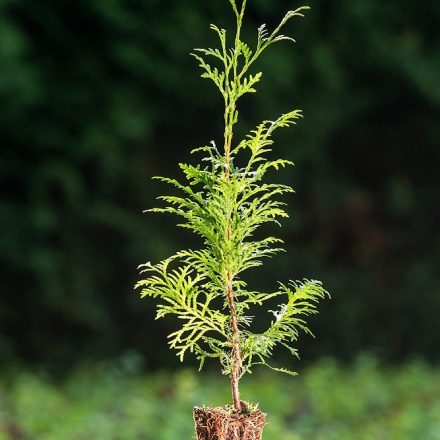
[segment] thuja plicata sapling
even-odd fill
[[[280,224],[280,220],[289,217],[279,197],[294,191],[290,186],[268,181],[268,177],[285,167],[294,165],[289,159],[271,159],[274,131],[296,124],[302,116],[301,110],[290,111],[273,120],[265,120],[241,140],[235,140],[234,130],[239,119],[238,102],[244,95],[254,93],[263,73],[253,71],[256,62],[271,45],[296,41],[282,33],[287,23],[295,17],[301,17],[308,8],[304,6],[288,12],[273,31],[263,24],[258,28],[256,42],[252,47],[242,40],[242,28],[247,1],[228,0],[235,16],[236,28],[232,37],[223,29],[211,24],[211,29],[219,39],[218,48],[196,49],[192,54],[202,70],[202,77],[211,81],[219,91],[224,104],[224,132],[221,142],[211,141],[208,145],[192,150],[193,154],[202,156],[198,164],[179,163],[183,176],[180,180],[164,177],[154,178],[176,187],[179,194],[159,197],[164,206],[151,209],[147,212],[174,214],[180,218],[179,226],[188,229],[202,239],[199,248],[182,250],[158,263],[147,263],[140,266],[144,278],[136,284],[143,297],[157,298],[157,319],[174,314],[179,327],[169,335],[169,344],[182,360],[188,352],[195,356],[201,369],[207,359],[215,359],[220,363],[223,374],[230,378],[233,404],[218,408],[194,408],[197,439],[202,440],[261,440],[266,415],[255,406],[240,400],[239,380],[259,364],[283,373],[294,375],[293,371],[283,367],[274,367],[270,361],[275,348],[281,346],[297,357],[298,353],[293,344],[301,331],[312,334],[304,319],[317,312],[317,303],[329,295],[318,280],[308,279],[279,283],[275,291],[267,293],[251,289],[243,277],[245,272],[262,265],[264,259],[283,251],[281,238],[261,235],[260,227],[269,223]],[[274,316],[267,330],[257,333],[252,331],[253,317],[250,313],[252,308],[274,303],[278,301],[278,306],[267,311]]]

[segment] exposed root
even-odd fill
[[[204,408],[194,407],[194,418],[197,436],[197,440],[262,440],[262,436],[266,418],[266,414],[258,410],[251,412],[247,410],[247,405],[242,401],[243,410],[239,413],[236,412],[229,406],[214,408]]]

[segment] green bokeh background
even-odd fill
[[[191,412],[192,407],[203,401],[215,405],[221,405],[229,399],[229,391],[221,377],[196,373],[187,369],[172,373],[165,371],[140,376],[128,367],[132,365],[126,356],[117,363],[96,365],[87,371],[76,371],[62,384],[55,384],[34,374],[21,374],[0,398],[0,420],[5,420],[0,436],[0,440],[30,439],[61,440],[188,440],[195,437]],[[349,370],[329,359],[323,359],[294,379],[263,371],[242,381],[242,392],[268,412],[268,422],[264,431],[264,440],[438,440],[440,436],[440,373],[421,362],[413,362],[404,367],[390,370],[379,366],[373,358],[363,356]]]
[[[192,48],[216,44],[209,22],[231,29],[232,17],[227,0],[74,0],[0,0],[0,190],[0,294],[0,361],[6,371],[36,368],[63,376],[86,363],[107,362],[133,352],[143,360],[140,372],[179,367],[178,361],[166,346],[166,336],[175,326],[173,320],[154,321],[154,303],[140,300],[132,288],[137,278],[137,264],[160,259],[183,247],[198,245],[194,237],[174,227],[175,219],[140,213],[156,204],[155,198],[169,189],[150,180],[153,175],[179,176],[177,162],[190,160],[189,149],[222,138],[222,101],[207,81],[200,78],[195,61],[188,55]],[[257,94],[242,100],[239,134],[243,135],[260,121],[299,107],[305,112],[300,125],[277,135],[276,155],[294,160],[296,167],[282,172],[277,178],[292,185],[298,193],[288,199],[290,216],[278,233],[285,239],[287,252],[251,274],[253,285],[271,290],[277,280],[319,278],[332,295],[311,324],[318,338],[303,337],[299,343],[304,366],[330,356],[342,362],[355,360],[360,352],[370,352],[383,363],[394,366],[417,358],[436,363],[440,357],[440,172],[440,9],[437,1],[328,0],[311,2],[306,19],[294,21],[285,30],[298,41],[295,45],[281,44],[266,53],[258,66],[265,72]],[[255,41],[256,28],[263,22],[272,27],[287,10],[301,3],[282,0],[250,0],[245,32],[247,42]],[[21,379],[10,380],[9,387],[21,387]],[[264,322],[270,318],[265,311],[258,317]],[[418,438],[397,436],[364,438]]]

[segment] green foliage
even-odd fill
[[[0,1],[0,65],[0,92],[2,97],[1,144],[0,256],[1,261],[0,364],[10,364],[16,358],[59,365],[63,371],[82,357],[110,356],[131,345],[155,360],[153,366],[173,365],[173,353],[161,342],[174,322],[145,319],[153,314],[153,302],[146,301],[140,306],[131,289],[135,266],[146,256],[154,262],[187,245],[185,235],[174,234],[167,218],[158,229],[155,216],[139,216],[142,207],[152,205],[158,182],[145,182],[145,175],[158,173],[175,177],[175,166],[169,158],[182,156],[182,145],[201,145],[215,133],[219,94],[205,92],[212,83],[193,76],[194,60],[187,56],[192,41],[207,42],[211,33],[204,24],[213,17],[230,29],[223,2],[194,0],[144,1],[96,1],[70,2],[68,15],[63,3],[50,0]],[[321,343],[307,345],[308,337],[299,341],[302,358],[311,359],[328,352],[347,360],[366,347],[395,362],[414,354],[437,360],[440,354],[439,286],[440,240],[436,240],[440,218],[438,207],[440,136],[438,125],[440,104],[439,71],[440,32],[438,0],[400,2],[372,0],[329,0],[315,5],[305,21],[296,22],[296,47],[282,43],[267,50],[258,64],[264,71],[259,94],[245,95],[247,112],[240,115],[243,127],[291,108],[292,103],[300,103],[306,117],[294,132],[279,130],[277,137],[277,156],[295,159],[296,168],[288,167],[276,180],[300,188],[294,199],[294,222],[284,222],[282,237],[295,248],[251,274],[254,285],[265,285],[276,276],[281,280],[312,274],[339,296],[313,325]],[[254,0],[247,18],[247,39],[262,22],[274,23],[293,2]],[[255,309],[256,319],[264,319],[267,311]],[[215,67],[220,60],[209,56],[208,63]],[[155,339],[138,336],[155,333]]]
[[[12,381],[0,380],[0,440],[26,439],[63,440],[138,440],[142,439],[171,440],[192,438],[194,428],[187,409],[204,401],[214,406],[224,404],[230,390],[216,375],[194,374],[190,369],[173,372],[165,371],[147,375],[131,373],[131,364],[125,360],[116,363],[92,366],[77,371],[58,384],[36,374],[15,371]],[[423,363],[415,362],[391,369],[380,367],[372,358],[362,357],[353,365],[347,368],[328,358],[306,368],[295,382],[281,375],[256,373],[255,381],[243,380],[242,387],[247,396],[259,402],[260,408],[271,413],[270,423],[265,428],[264,440],[362,440],[382,439],[415,440],[438,440],[440,429],[440,371]]]
[[[251,291],[242,276],[246,270],[262,265],[263,258],[271,257],[283,250],[281,238],[261,235],[259,229],[268,222],[280,225],[279,219],[289,217],[278,197],[294,191],[290,186],[266,182],[267,173],[294,164],[286,159],[270,159],[275,129],[295,124],[301,116],[299,109],[289,112],[272,121],[268,120],[260,124],[235,146],[232,145],[234,125],[238,122],[237,102],[245,93],[253,93],[263,73],[249,74],[249,68],[271,44],[292,39],[279,33],[291,17],[302,16],[303,7],[287,13],[274,31],[270,33],[263,24],[258,30],[257,41],[254,51],[240,39],[246,0],[238,7],[234,0],[230,0],[236,18],[237,26],[233,46],[228,48],[227,31],[211,24],[220,41],[220,49],[196,49],[194,55],[203,71],[202,78],[208,78],[216,85],[224,99],[224,149],[220,152],[213,140],[210,145],[192,150],[203,155],[201,163],[197,165],[180,163],[186,183],[170,178],[159,177],[155,178],[177,187],[181,195],[160,196],[167,206],[148,210],[150,212],[175,214],[183,219],[179,226],[191,231],[202,239],[204,247],[198,250],[184,250],[157,264],[147,263],[140,268],[150,276],[136,284],[136,288],[141,288],[141,296],[159,298],[156,319],[172,314],[183,322],[182,327],[169,335],[170,347],[176,349],[181,360],[187,351],[195,353],[202,367],[207,357],[220,360],[224,373],[232,376],[238,363],[239,378],[258,364],[266,365],[276,346],[283,346],[297,356],[297,351],[290,345],[298,339],[299,329],[311,334],[304,317],[317,312],[316,303],[327,295],[320,282],[312,280],[279,285],[279,289],[271,293]],[[252,306],[261,305],[273,298],[283,299],[267,331],[256,334],[250,330],[253,319],[248,313]],[[219,60],[219,68],[213,67],[205,61],[209,56]],[[273,368],[279,371],[295,374],[284,368]]]

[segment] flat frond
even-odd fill
[[[220,363],[223,373],[235,378],[253,370],[253,366],[264,365],[276,371],[296,375],[290,370],[273,366],[267,362],[277,346],[282,347],[298,358],[298,352],[292,345],[302,331],[313,335],[305,320],[308,316],[317,313],[317,303],[328,295],[319,281],[306,280],[281,284],[275,292],[267,293],[250,290],[243,275],[247,270],[261,266],[265,258],[270,258],[283,251],[283,241],[277,237],[260,235],[262,226],[274,223],[279,226],[288,215],[281,197],[294,191],[290,186],[265,182],[267,176],[294,164],[290,160],[272,157],[275,131],[279,128],[293,126],[302,116],[301,110],[294,110],[283,114],[274,120],[263,120],[237,144],[234,129],[238,121],[238,101],[245,94],[254,93],[263,73],[250,70],[254,63],[270,45],[279,42],[296,40],[281,33],[288,21],[297,16],[303,16],[306,6],[288,12],[271,33],[264,24],[258,28],[256,46],[242,41],[241,29],[247,0],[228,0],[236,17],[236,31],[233,38],[227,38],[227,31],[213,24],[209,28],[218,36],[219,46],[212,48],[195,48],[192,54],[202,71],[201,77],[212,81],[221,93],[224,103],[224,134],[221,148],[214,141],[190,151],[202,156],[197,164],[184,163],[178,164],[183,175],[178,179],[159,177],[154,178],[172,186],[176,192],[158,197],[163,206],[151,208],[147,212],[175,214],[179,217],[179,226],[190,231],[200,238],[200,248],[183,250],[156,264],[148,263],[138,266],[143,278],[136,284],[142,298],[154,298],[157,302],[156,319],[173,316],[178,324],[168,337],[170,347],[176,350],[181,361],[188,352],[195,354],[201,369],[207,359],[215,359]],[[272,320],[267,330],[261,333],[252,332],[254,307],[270,304]],[[241,362],[237,355],[241,351]]]

